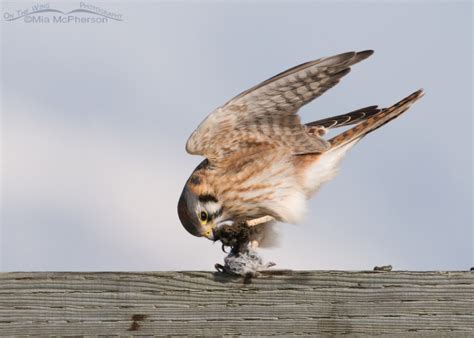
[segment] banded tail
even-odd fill
[[[399,116],[409,109],[412,104],[423,96],[425,92],[421,89],[404,98],[404,99],[390,107],[376,111],[372,107],[368,107],[371,113],[367,114],[368,117],[362,122],[329,140],[332,149],[338,148],[361,138]],[[355,111],[356,112],[364,111],[363,110]]]
[[[321,128],[336,128],[355,124],[355,126],[328,140],[331,147],[317,157],[313,164],[305,168],[305,172],[303,176],[306,177],[303,185],[308,198],[315,193],[322,184],[333,178],[337,171],[341,161],[349,149],[358,142],[361,138],[404,113],[414,102],[423,96],[423,91],[419,90],[404,99],[389,108],[380,109],[375,106],[371,106],[354,111],[349,113],[328,118],[307,124],[308,132],[314,134],[321,130]]]

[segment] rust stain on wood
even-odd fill
[[[129,331],[138,331],[140,328],[140,323],[138,322],[144,321],[147,317],[147,315],[139,314],[134,314],[131,319],[132,319],[132,323],[129,329]]]

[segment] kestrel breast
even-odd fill
[[[299,221],[304,214],[306,198],[293,161],[293,155],[289,152],[275,150],[254,155],[250,157],[232,160],[233,166],[222,171],[220,176],[216,176],[216,187],[222,201],[225,201],[225,207],[234,217],[253,218],[270,215],[280,220],[293,223]]]

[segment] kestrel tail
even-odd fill
[[[350,71],[350,67],[370,56],[372,51],[346,53],[305,63],[283,72],[240,94],[212,112],[191,135],[186,144],[186,150],[191,154],[198,154],[206,158],[194,171],[186,183],[178,204],[178,214],[182,224],[192,234],[214,240],[217,229],[245,223],[253,225],[256,229],[249,232],[249,241],[263,246],[271,236],[271,224],[275,221],[298,223],[304,215],[307,201],[321,185],[333,177],[341,160],[350,148],[366,135],[399,116],[424,94],[420,89],[389,108],[380,109],[376,106],[371,106],[340,115],[305,124],[301,124],[298,109],[315,99],[334,86]],[[351,126],[351,128],[330,139],[324,138],[327,129]]]

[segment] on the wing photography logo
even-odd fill
[[[107,23],[111,21],[123,21],[122,14],[98,6],[83,2],[79,2],[79,5],[69,11],[60,9],[56,6],[52,6],[48,3],[36,4],[28,8],[18,9],[3,12],[3,17],[5,21],[21,21],[28,23],[48,24],[52,23],[63,24],[86,24]]]

